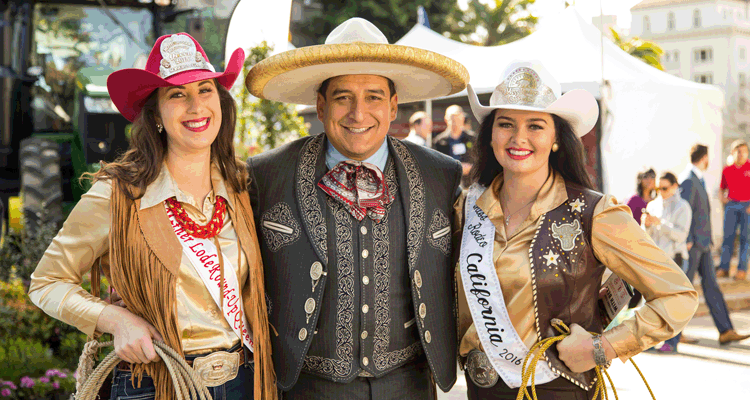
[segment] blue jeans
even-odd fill
[[[736,232],[739,226],[739,259],[738,270],[747,271],[748,265],[748,227],[750,220],[750,216],[746,210],[750,205],[750,201],[744,202],[729,201],[725,206],[725,210],[723,234],[723,239],[720,268],[728,272],[731,257],[733,252]]]
[[[213,400],[254,400],[254,369],[252,363],[246,369],[244,365],[239,365],[239,370],[237,376],[232,380],[218,386],[207,388]],[[116,367],[114,373],[110,400],[149,400],[155,398],[155,388],[154,383],[151,377],[144,374],[139,388],[134,387],[131,381],[132,372],[128,370],[122,370]]]
[[[720,334],[733,328],[729,315],[727,306],[717,281],[713,265],[711,253],[709,249],[700,249],[693,245],[689,252],[688,266],[686,272],[687,277],[691,283],[697,270],[700,276],[702,288],[706,302],[715,325]],[[680,339],[681,333],[665,342],[675,348]]]

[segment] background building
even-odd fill
[[[645,0],[632,8],[631,35],[655,42],[664,50],[662,61],[665,70],[673,75],[698,82],[716,85],[724,90],[726,105],[724,111],[723,154],[728,155],[730,142],[738,138],[750,139],[750,112],[748,78],[750,74],[750,62],[748,54],[750,47],[750,2],[743,0]]]

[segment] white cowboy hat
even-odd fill
[[[567,121],[576,135],[581,137],[588,133],[595,125],[599,115],[599,108],[596,99],[587,91],[580,89],[575,89],[567,92],[561,96],[561,89],[560,85],[539,62],[533,61],[513,62],[505,71],[503,80],[494,90],[490,98],[488,106],[482,106],[472,86],[468,85],[468,96],[473,114],[480,123],[495,109],[506,109],[544,112],[557,115]]]
[[[257,64],[248,72],[245,84],[252,95],[261,98],[290,103],[312,105],[316,104],[317,90],[322,82],[331,77],[356,74],[377,75],[389,78],[394,82],[400,104],[439,97],[459,92],[465,88],[470,76],[465,67],[455,60],[431,51],[400,45],[389,44],[382,32],[370,22],[361,18],[351,18],[334,29],[327,38],[325,44],[294,49],[270,57]]]

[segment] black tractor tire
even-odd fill
[[[51,140],[35,137],[31,137],[21,141],[20,151],[21,179],[21,193],[23,205],[23,213],[25,221],[25,228],[29,234],[34,234],[40,226],[47,224],[54,224],[59,226],[63,217],[62,205],[63,199],[59,144]]]
[[[2,198],[0,198],[0,252],[4,245],[4,241],[7,228],[5,205]]]

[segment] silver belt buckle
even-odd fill
[[[481,388],[491,388],[496,384],[499,378],[499,374],[494,369],[485,353],[478,350],[472,350],[468,355],[465,369],[474,384]]]
[[[231,353],[223,351],[217,351],[206,356],[197,358],[193,360],[193,369],[197,378],[207,387],[212,387],[219,386],[235,378],[238,374],[239,367],[240,353],[236,352]]]

